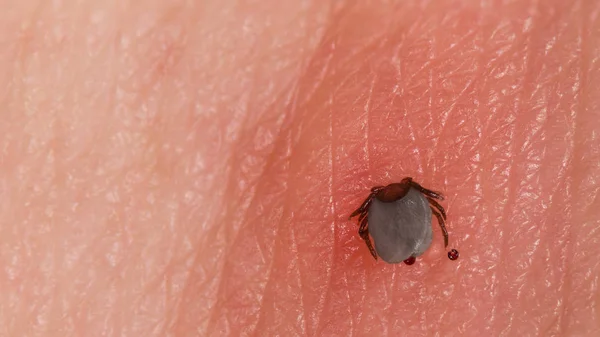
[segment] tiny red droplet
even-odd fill
[[[414,264],[416,260],[416,258],[412,256],[402,262],[406,263],[404,264],[410,265]]]
[[[455,249],[451,249],[448,253],[448,257],[450,260],[454,260],[458,259],[459,255],[459,252]]]

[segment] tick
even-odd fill
[[[432,213],[436,217],[443,233],[445,247],[448,247],[448,233],[445,225],[446,217],[445,209],[436,201],[445,199],[441,193],[425,188],[408,177],[397,183],[393,183],[386,186],[375,186],[359,208],[350,215],[350,219],[358,215],[359,227],[358,233],[365,242],[371,254],[376,260],[378,256],[384,261],[390,263],[398,263],[403,262],[410,265],[430,247],[433,235],[431,223]],[[453,249],[447,254],[451,260],[456,260],[459,254],[457,250]],[[373,238],[375,245],[373,246],[369,235]]]

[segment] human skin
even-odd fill
[[[600,333],[599,300],[600,206],[598,197],[600,170],[600,27],[597,1],[360,1],[350,5],[332,1],[148,1],[107,3],[87,0],[58,2],[4,1],[0,13],[0,336],[596,336]],[[445,194],[450,243],[447,249],[435,222],[433,247],[413,265],[389,265],[372,258],[348,216],[365,199],[371,186],[397,182],[406,176]],[[451,247],[462,253],[455,262],[445,256]]]

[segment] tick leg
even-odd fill
[[[447,219],[446,214],[444,209],[437,201],[430,197],[427,197],[427,198],[431,205],[433,205],[441,214],[444,220],[446,220]]]
[[[382,186],[376,186],[372,188],[371,187],[371,192],[376,193],[380,190],[386,187]]]
[[[423,187],[419,184],[411,180],[409,185],[418,190],[422,193],[431,198],[432,198],[440,200],[444,200],[444,199],[443,195],[439,192],[427,189]]]
[[[360,237],[364,240],[372,256],[377,260],[377,255],[369,237],[368,224],[368,218],[365,217],[361,222],[359,229],[359,233]]]
[[[373,193],[371,193],[365,200],[360,207],[353,212],[349,217],[348,219],[350,220],[352,218],[360,214],[365,213],[366,209],[368,209],[373,197]]]
[[[380,192],[382,190],[386,188],[383,186],[376,186],[372,188],[371,187],[371,192],[367,198],[365,200],[362,205],[351,214],[349,218],[350,219],[356,216],[357,215],[365,213],[369,206],[374,196]],[[361,221],[360,217],[359,219],[359,223]]]
[[[368,212],[364,211],[366,212],[361,213],[358,219],[358,222],[359,224],[362,223],[363,219],[368,215]]]
[[[447,247],[448,243],[448,234],[447,230],[445,226],[445,222],[440,213],[432,206],[430,206],[431,209],[433,214],[437,217],[438,222],[442,230],[442,231],[444,238],[445,247]]]

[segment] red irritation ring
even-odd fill
[[[416,258],[412,256],[402,262],[406,263],[404,264],[410,265],[414,264],[416,260]]]
[[[459,252],[455,249],[451,249],[448,253],[448,258],[451,260],[457,260],[459,257]]]

